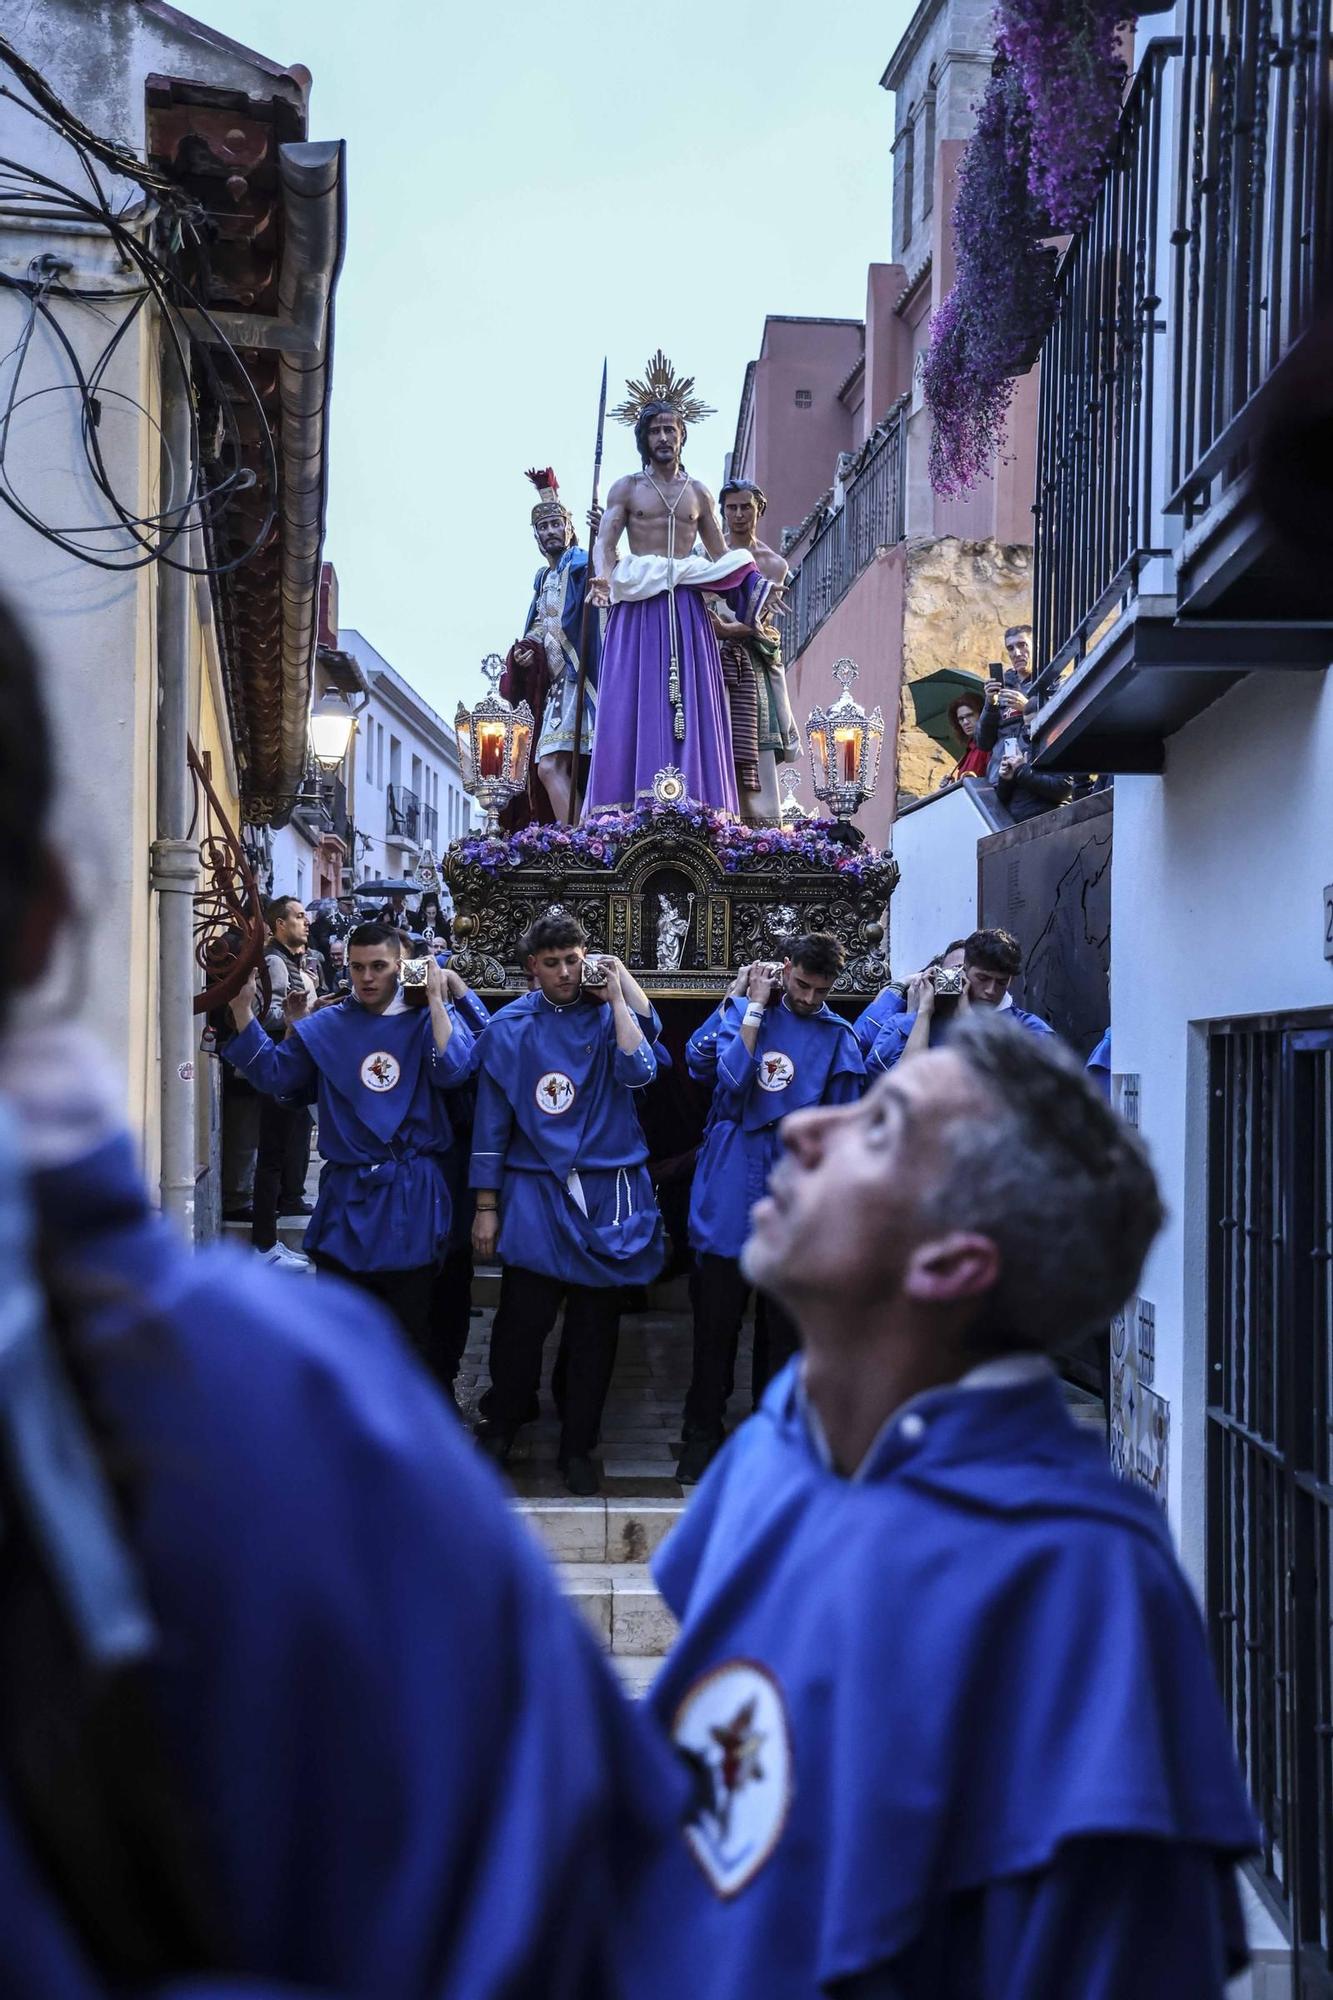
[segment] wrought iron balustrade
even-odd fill
[[[783,652],[788,663],[793,661],[873,559],[877,549],[902,541],[905,531],[904,455],[907,402],[905,397],[890,413],[879,439],[873,444],[849,486],[842,506],[816,535],[786,586],[787,610],[782,622]]]
[[[1164,325],[1157,253],[1165,103],[1179,65],[1181,42],[1159,38],[1146,50],[1122,112],[1116,143],[1095,209],[1061,261],[1055,319],[1042,348],[1034,542],[1034,640],[1039,692],[1048,692],[1078,658],[1119,601],[1133,591],[1145,560],[1160,550],[1161,530],[1155,516],[1155,389]]]
[[[1333,262],[1333,149],[1329,145],[1330,77],[1333,37],[1329,0],[1190,0],[1184,39],[1173,296],[1175,415],[1172,440],[1171,503],[1191,523],[1242,473],[1256,395],[1309,323]]]
[[[422,806],[420,798],[416,791],[400,785],[389,784],[386,795],[387,829],[390,838],[406,839],[416,843],[421,837],[420,830]]]
[[[422,810],[422,841],[434,850],[438,847],[438,809],[426,805]]]

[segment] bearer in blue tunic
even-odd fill
[[[684,1484],[700,1479],[724,1439],[726,1405],[731,1392],[740,1328],[751,1288],[739,1262],[753,1205],[762,1197],[781,1148],[779,1130],[783,1117],[806,1106],[852,1102],[864,1089],[864,1066],[850,1025],[827,1005],[827,998],[845,962],[841,945],[830,935],[815,933],[797,939],[780,970],[761,963],[747,968],[744,1000],[734,987],[721,1009],[700,1028],[687,1046],[687,1066],[698,1081],[714,1080],[714,1092],[691,1191],[689,1234],[695,1258],[693,1370],[685,1405],[678,1476]],[[780,1307],[760,1296],[757,1301],[752,1380],[756,1407],[768,1380],[796,1349],[796,1330]]]
[[[1046,1355],[1073,1331],[1104,1323],[1136,1280],[1162,1213],[1147,1157],[1054,1039],[1025,1036],[991,1013],[958,1024],[949,1047],[903,1065],[851,1107],[796,1113],[743,1257],[747,1274],[782,1298],[800,1323],[803,1352],[714,1466],[654,1567],[682,1629],[651,1703],[697,1778],[697,1804],[684,1838],[648,1884],[642,1917],[653,1937],[630,1988],[635,2000],[1022,2000],[1219,2000],[1244,1951],[1233,1867],[1255,1838],[1197,1612],[1153,1502],[1111,1474],[1103,1450],[1071,1425]]]
[[[863,1058],[867,1056],[881,1028],[886,1021],[906,1011],[907,1003],[905,993],[894,984],[887,984],[859,1015],[853,1026],[855,1037]]]
[[[453,1142],[445,1097],[471,1076],[477,1041],[454,1007],[463,982],[429,960],[426,1007],[408,1007],[399,988],[401,942],[396,930],[372,923],[350,934],[347,953],[353,996],[311,1014],[291,995],[290,1033],[281,1045],[273,1045],[253,1017],[253,980],[231,1005],[238,1031],[223,1054],[256,1087],[274,1097],[318,1098],[322,1169],[319,1197],[304,1239],[318,1270],[348,1278],[391,1305],[414,1347],[427,1346],[432,1283],[450,1233],[450,1200],[444,1166]]]
[[[427,1365],[450,1399],[455,1401],[455,1385],[470,1331],[474,1264],[471,1245],[474,1205],[468,1181],[476,1087],[475,1076],[447,1095],[446,1103],[454,1140],[444,1162],[451,1214],[449,1238],[432,1287]],[[477,1036],[489,1025],[490,1012],[480,997],[465,986],[455,997],[456,1012]],[[454,954],[447,949],[434,955],[440,967],[449,967]]]
[[[507,1459],[516,1431],[528,1418],[539,1386],[543,1345],[563,1301],[565,1371],[559,1466],[572,1493],[596,1493],[601,1482],[592,1458],[615,1358],[622,1287],[648,1284],[662,1268],[664,1240],[634,1098],[657,1074],[657,1020],[645,995],[616,958],[601,958],[601,998],[583,984],[587,937],[578,920],[560,911],[536,920],[521,946],[535,989],[500,1010],[482,1037],[470,1180],[478,1200],[472,1247],[484,1261],[498,1253],[504,1270],[492,1336],[484,1445],[500,1463]]]
[[[1042,1017],[1013,1005],[1009,989],[1022,964],[1022,951],[1015,937],[1002,929],[983,929],[948,947],[943,955],[909,982],[906,1010],[887,1014],[865,1052],[866,1070],[872,1077],[892,1069],[904,1056],[946,1046],[955,1022],[974,1008],[1003,1010],[1009,1023],[1037,1036],[1051,1036],[1055,1032]],[[943,992],[938,973],[962,975],[962,993]]]

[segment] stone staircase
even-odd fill
[[[655,1588],[647,1562],[684,1509],[683,1499],[612,1500],[600,1496],[590,1500],[517,1499],[516,1511],[543,1544],[554,1565],[560,1585],[591,1628],[628,1691],[638,1696],[648,1689],[675,1636],[675,1621]]]

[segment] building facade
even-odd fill
[[[242,825],[279,826],[290,813],[304,772],[325,509],[333,299],[344,239],[344,148],[307,139],[309,73],[277,66],[157,0],[89,7],[81,0],[34,0],[5,31],[76,124],[34,103],[19,72],[6,72],[0,134],[11,189],[0,217],[0,355],[11,416],[4,442],[7,504],[0,512],[0,581],[40,648],[61,758],[55,836],[73,872],[87,962],[116,968],[114,978],[78,984],[87,1021],[124,1077],[148,1177],[187,1232],[212,1227],[219,1099],[214,1065],[199,1062],[202,925],[223,929],[245,898]],[[226,204],[225,245],[205,272],[190,260],[188,231],[172,236],[172,213]],[[144,265],[209,302],[165,317],[161,294],[127,287],[129,240]]]
[[[1001,655],[1004,629],[1030,619],[1036,377],[1019,378],[1010,412],[1007,447],[995,469],[966,498],[945,500],[932,492],[926,472],[931,430],[919,379],[931,318],[953,284],[951,219],[957,171],[992,62],[990,8],[980,0],[923,0],[880,81],[894,99],[892,258],[868,268],[865,319],[857,323],[769,319],[745,385],[731,465],[736,475],[758,479],[771,501],[766,527],[793,567],[783,643],[797,721],[836,693],[830,670],[839,658],[852,657],[862,672],[855,693],[868,710],[878,704],[888,724],[881,787],[858,817],[871,840],[886,843],[898,805],[927,794],[948,774],[954,759],[917,725],[909,684],[949,668],[978,673]],[[831,382],[834,359],[847,365],[835,387]]]
[[[413,875],[425,845],[437,856],[472,827],[472,802],[464,791],[454,731],[359,631],[345,628],[339,635],[340,648],[355,661],[369,690],[369,702],[358,718],[353,799],[356,840],[355,880]]]

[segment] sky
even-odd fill
[[[451,721],[457,702],[481,693],[480,660],[519,636],[536,565],[525,467],[551,464],[580,523],[588,510],[601,359],[609,357],[612,407],[659,344],[719,414],[691,430],[685,463],[716,489],[734,431],[745,366],[757,354],[766,313],[862,317],[867,263],[889,258],[892,102],[877,82],[913,11],[907,0],[771,0],[696,10],[503,0],[462,9],[455,0],[187,0],[187,11],[273,60],[313,72],[309,137],[348,141],[349,241],[337,298],[327,555],[338,570],[341,624],[355,627]],[[603,487],[634,464],[632,432],[608,420]]]

